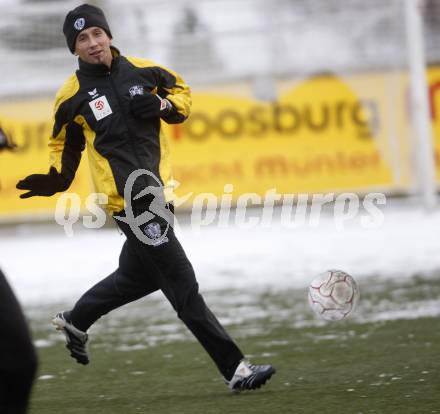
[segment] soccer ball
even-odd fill
[[[359,299],[359,290],[356,282],[351,276],[344,272],[339,270],[329,270],[317,276],[310,284],[308,298],[310,306],[315,313],[319,318],[331,321],[340,320],[346,317],[356,306]]]

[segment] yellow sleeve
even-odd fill
[[[163,66],[158,65],[150,60],[133,57],[127,57],[127,60],[135,66],[139,68],[148,68],[154,71],[157,83],[157,89],[150,92],[156,93],[161,97],[169,100],[172,104],[176,112],[173,116],[163,119],[169,123],[175,123],[182,122],[189,116],[192,102],[191,97],[191,92],[190,88],[179,74],[176,72]]]
[[[79,91],[79,83],[76,75],[70,76],[56,94],[53,117],[53,131],[49,141],[50,165],[52,166],[68,180],[72,182],[81,157],[81,152],[84,148],[84,138],[81,127],[72,120],[69,111],[69,100]]]
[[[191,97],[191,91],[189,86],[185,82],[180,75],[173,71],[169,69],[161,68],[171,74],[175,77],[176,81],[175,85],[169,88],[164,87],[164,89],[168,94],[164,97],[171,102],[178,112],[183,115],[185,119],[189,116],[192,102]]]

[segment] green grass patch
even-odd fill
[[[304,292],[263,293],[247,300],[237,299],[236,307],[229,305],[229,312],[224,307],[225,295],[210,294],[206,296],[214,311],[227,322],[227,328],[247,356],[255,363],[272,363],[279,371],[266,386],[259,390],[236,395],[229,392],[210,359],[176,319],[170,308],[159,299],[145,300],[114,313],[98,322],[91,334],[91,364],[83,368],[70,358],[59,335],[50,331],[42,315],[51,315],[52,308],[42,312],[32,320],[35,338],[48,342],[39,349],[40,367],[33,395],[30,413],[96,414],[165,413],[193,414],[236,413],[339,413],[400,413],[411,414],[440,413],[440,360],[439,356],[440,318],[423,316],[415,319],[390,319],[378,317],[376,321],[370,320],[376,306],[382,313],[411,309],[412,305],[425,301],[433,303],[438,297],[440,283],[418,277],[397,286],[395,282],[383,283],[382,289],[361,287],[363,302],[354,318],[334,323],[317,323],[305,304]],[[226,301],[234,303],[232,291]]]

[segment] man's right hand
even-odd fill
[[[142,95],[136,95],[131,99],[130,104],[130,109],[134,116],[141,119],[147,119],[158,118],[168,115],[172,109],[172,104],[166,99],[162,98],[157,95],[150,93],[146,93]]]
[[[34,196],[51,196],[58,192],[64,191],[68,188],[70,184],[67,179],[63,177],[60,173],[58,173],[55,167],[51,167],[48,174],[32,174],[17,183],[16,188],[22,190],[29,190],[28,192],[20,195],[20,198],[28,198]]]

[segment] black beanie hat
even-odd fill
[[[64,22],[63,29],[67,44],[71,52],[74,53],[76,39],[79,33],[87,28],[96,26],[102,28],[111,39],[112,37],[108,23],[102,10],[98,7],[86,4],[83,4],[70,11],[67,15]]]

